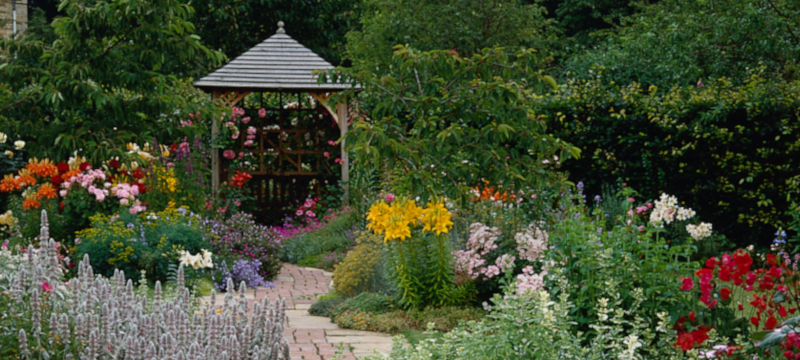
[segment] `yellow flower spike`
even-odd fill
[[[402,213],[394,213],[389,219],[386,226],[384,242],[395,239],[404,240],[407,238],[411,237],[411,230]]]
[[[424,209],[416,205],[415,201],[411,200],[407,200],[402,205],[402,209],[398,209],[403,216],[405,221],[413,226],[419,223],[424,213]]]
[[[370,209],[367,215],[368,225],[367,223],[367,228],[375,232],[376,233],[380,233],[385,231],[387,224],[386,224],[389,217],[392,213],[392,209],[389,205],[382,201],[373,205]]]
[[[424,226],[423,231],[428,231],[435,232],[437,236],[443,233],[448,233],[454,224],[451,220],[451,214],[442,203],[438,203],[431,205],[425,210],[425,215],[423,219]]]

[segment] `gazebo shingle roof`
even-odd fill
[[[323,70],[334,69],[332,65],[304,46],[286,34],[280,23],[277,33],[239,56],[227,64],[196,82],[193,86],[206,90],[218,89],[256,91],[311,92],[334,92],[346,89],[352,85],[339,83],[317,84],[317,76],[311,74],[313,70]]]

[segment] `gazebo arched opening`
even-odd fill
[[[237,140],[233,153],[235,158],[248,165],[240,171],[251,174],[250,189],[256,203],[254,215],[262,221],[279,220],[294,212],[308,196],[320,196],[326,184],[335,185],[341,178],[346,202],[349,163],[343,140],[336,147],[330,144],[346,135],[348,125],[346,101],[335,104],[328,103],[331,95],[347,88],[349,84],[318,84],[313,71],[333,69],[332,65],[287,35],[283,27],[283,22],[279,22],[276,34],[247,51],[227,64],[196,82],[194,86],[211,93],[214,99],[220,99],[230,107],[236,107],[244,111],[243,117],[251,118],[245,128],[255,128],[250,145],[245,147],[245,131]],[[223,149],[213,149],[212,154],[212,184],[215,195],[223,181],[229,178],[230,151],[223,156]],[[212,138],[219,136],[219,123],[215,120],[212,125]]]

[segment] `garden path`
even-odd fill
[[[338,358],[352,360],[375,353],[388,354],[391,349],[392,340],[390,335],[376,332],[342,329],[325,317],[311,316],[307,310],[316,300],[317,296],[328,293],[328,287],[332,279],[332,273],[319,269],[299,266],[285,263],[281,271],[274,281],[275,289],[261,288],[247,291],[247,299],[260,301],[266,296],[272,302],[281,297],[286,299],[288,323],[284,331],[284,335],[289,343],[291,360],[331,360],[341,346],[345,350]],[[207,296],[204,300],[209,301]]]

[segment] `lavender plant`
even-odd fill
[[[217,290],[221,291],[225,290],[229,281],[239,282],[249,287],[255,288],[262,287],[273,288],[276,286],[271,282],[266,280],[259,273],[262,263],[257,260],[250,260],[240,259],[234,261],[232,266],[228,269],[227,261],[223,260],[218,266],[219,272],[213,276],[215,281],[214,286]]]
[[[238,295],[234,290],[233,279],[228,280],[228,291],[221,306],[217,307],[215,294],[212,290],[211,303],[201,311],[192,311],[190,291],[185,287],[183,266],[178,269],[175,298],[167,299],[162,292],[160,282],[156,282],[155,294],[152,300],[134,292],[133,282],[118,270],[110,279],[95,275],[86,255],[78,266],[78,276],[61,286],[63,277],[53,240],[49,238],[46,217],[44,213],[40,238],[41,249],[29,248],[25,255],[25,263],[18,267],[11,288],[1,290],[9,296],[0,296],[0,358],[85,359],[108,359],[141,360],[162,359],[185,360],[208,359],[243,360],[289,360],[289,346],[282,333],[286,318],[285,301],[281,299],[272,304],[266,299],[253,305],[251,313],[245,294],[246,284],[240,284]]]

